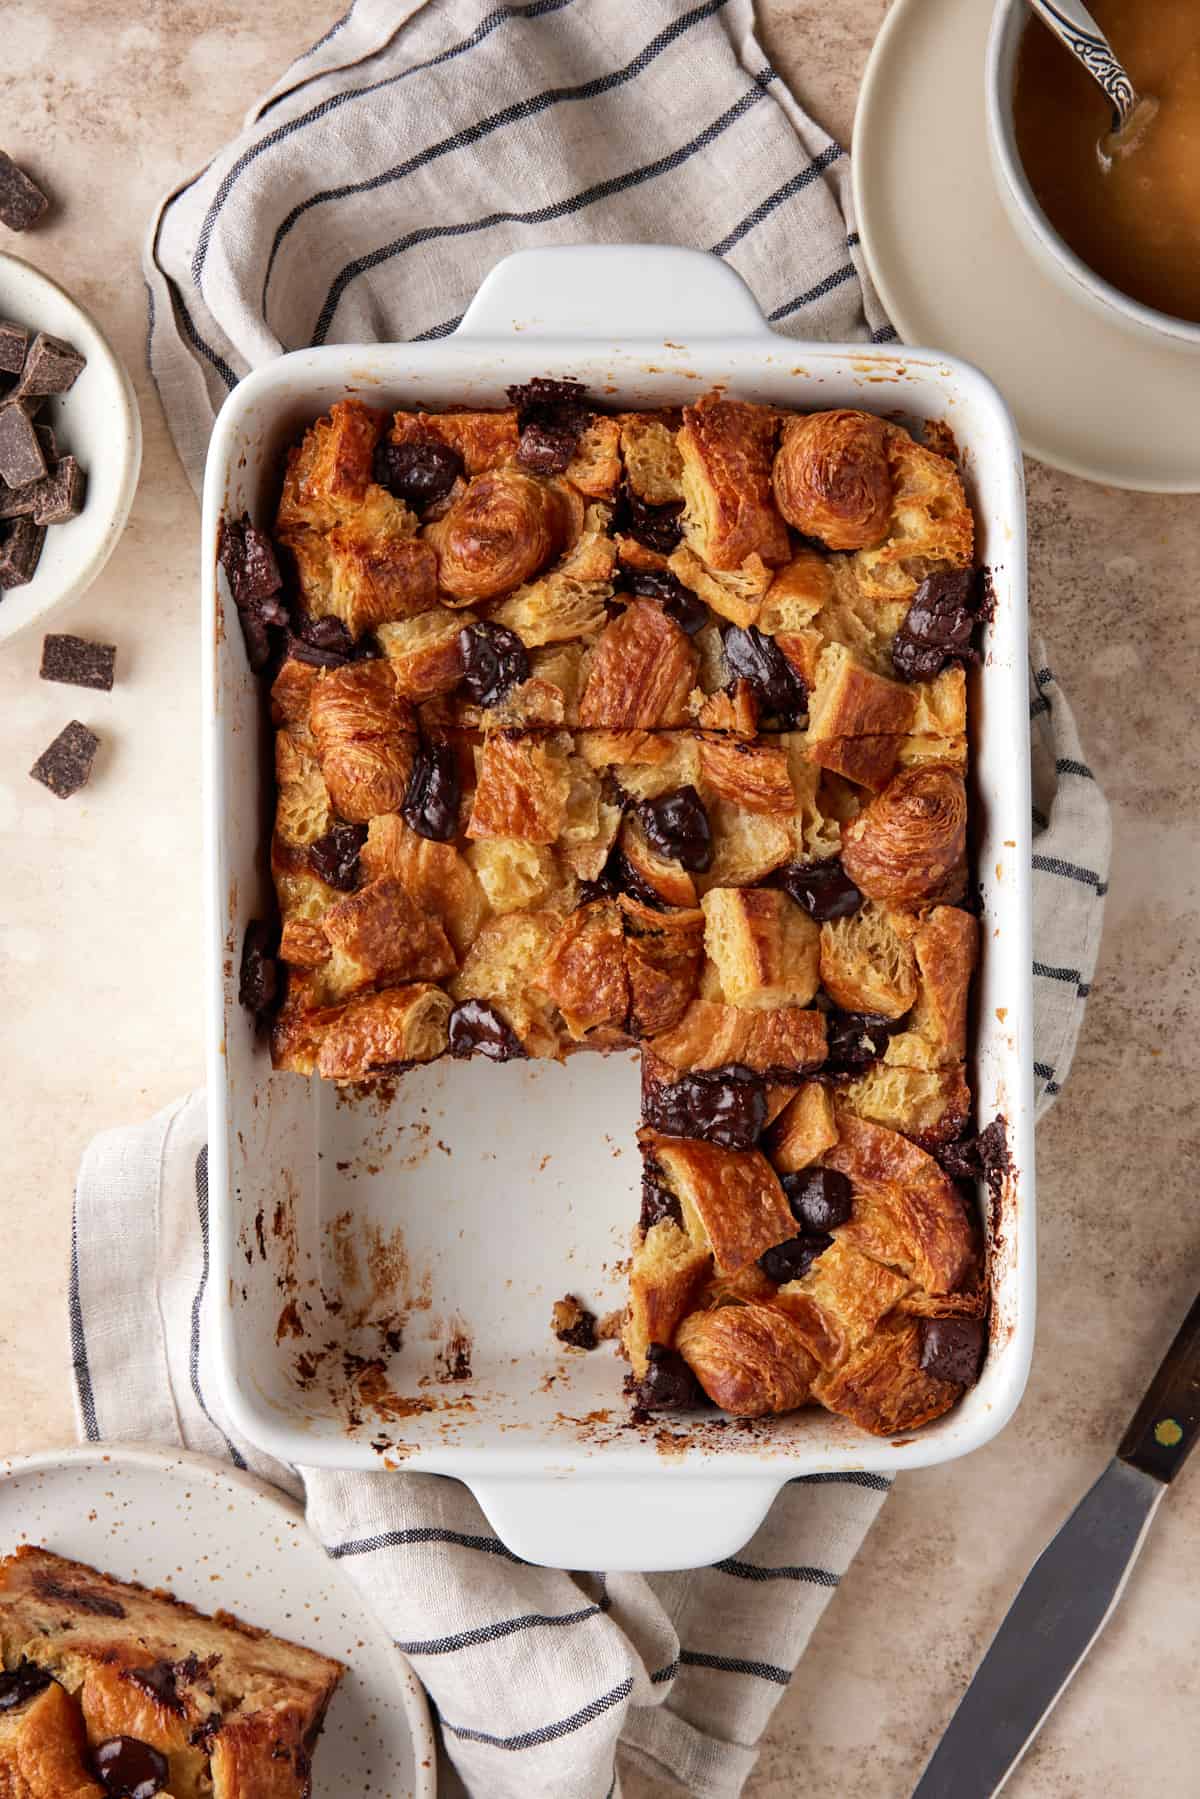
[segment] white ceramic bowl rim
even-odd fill
[[[1046,216],[1034,194],[1017,149],[1012,104],[1015,70],[1020,38],[1033,15],[1026,0],[997,0],[987,51],[986,72],[987,122],[993,150],[1026,229],[1065,275],[1105,305],[1156,335],[1200,346],[1200,323],[1186,320],[1139,302],[1096,273],[1073,251]]]

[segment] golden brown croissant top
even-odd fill
[[[689,547],[713,570],[738,570],[753,555],[770,568],[787,562],[791,553],[787,530],[773,503],[770,476],[777,415],[768,407],[709,395],[684,411],[684,423],[676,439],[683,466],[682,485],[687,502],[683,526]]]
[[[951,897],[965,863],[967,801],[962,773],[948,765],[933,763],[914,766],[899,773],[842,832],[842,860],[848,875],[868,898],[902,904],[927,899]]]
[[[556,488],[512,467],[499,467],[475,477],[443,519],[429,528],[428,535],[437,549],[441,590],[450,599],[464,605],[489,600],[511,591],[545,567],[564,547],[569,519],[565,503]]]
[[[787,522],[806,535],[819,538],[833,550],[846,551],[877,546],[887,535],[892,503],[892,479],[888,460],[886,426],[880,418],[860,411],[845,409],[790,418],[784,425],[780,447],[774,462],[773,481],[776,503]]]
[[[400,810],[411,774],[415,750],[414,718],[409,703],[398,695],[391,668],[384,660],[370,660],[323,671],[314,685],[308,717],[325,781],[336,812],[348,822],[366,822],[376,815]]]

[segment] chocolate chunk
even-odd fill
[[[827,1016],[827,1058],[823,1070],[830,1073],[853,1072],[866,1067],[885,1053],[888,1038],[899,1023],[879,1015],[832,1010]]]
[[[465,1059],[476,1053],[496,1062],[525,1058],[526,1052],[514,1031],[492,1006],[478,999],[468,999],[455,1007],[450,1016],[448,1029],[450,1054],[456,1059]]]
[[[581,882],[579,890],[579,904],[589,903],[597,898],[608,897],[623,892],[654,910],[667,911],[667,902],[638,872],[623,852],[614,845],[608,856],[599,876],[594,879]]]
[[[265,533],[253,525],[247,512],[238,519],[222,519],[218,540],[218,557],[226,574],[235,604],[240,608],[256,608],[260,602],[268,600],[282,588],[282,579],[272,544]],[[278,622],[268,617],[267,622]]]
[[[0,485],[0,521],[24,517],[33,518],[38,506],[44,481],[36,480],[17,488],[10,488]]]
[[[52,426],[40,421],[34,425],[35,434],[41,447],[48,469],[60,459],[60,454],[56,434]]]
[[[117,1736],[100,1743],[92,1752],[92,1764],[97,1779],[106,1792],[115,1799],[152,1799],[166,1787],[169,1776],[169,1766],[166,1757],[149,1744],[130,1736]]]
[[[752,625],[745,628],[730,625],[723,634],[724,660],[732,676],[746,679],[764,711],[791,722],[807,711],[808,697],[805,684],[772,638]]]
[[[519,433],[518,462],[533,473],[551,475],[563,472],[574,455],[580,435],[586,428],[594,412],[585,387],[576,381],[537,377],[528,383],[507,388],[508,399],[517,408]]]
[[[32,777],[40,782],[61,799],[70,797],[85,786],[89,780],[100,741],[96,735],[79,721],[71,721],[40,756],[30,771]]]
[[[938,1379],[966,1386],[974,1385],[979,1376],[985,1340],[985,1321],[975,1318],[956,1317],[952,1318],[928,1318],[920,1320],[919,1339],[920,1343],[919,1364],[922,1370]]]
[[[341,822],[311,844],[308,850],[308,865],[316,875],[327,884],[342,892],[352,892],[356,886],[360,852],[368,837],[368,828],[366,824]]]
[[[733,1150],[748,1150],[755,1146],[766,1123],[767,1105],[764,1078],[754,1071],[737,1063],[713,1070],[688,1072],[671,1084],[649,1084],[643,1099],[644,1122],[668,1135],[699,1138]]]
[[[596,1316],[571,1295],[555,1303],[553,1310],[554,1335],[563,1343],[588,1352],[597,1346]]]
[[[677,1197],[666,1188],[661,1179],[661,1171],[653,1161],[647,1163],[643,1178],[641,1211],[639,1222],[642,1232],[646,1233],[658,1222],[667,1218],[682,1228],[683,1221],[681,1205]]]
[[[47,473],[45,459],[27,408],[14,398],[0,404],[0,477],[11,487],[18,488],[42,479]]]
[[[513,687],[529,678],[530,666],[525,646],[518,635],[505,627],[485,620],[462,629],[458,642],[464,664],[463,687],[467,695],[475,704],[485,708],[497,705]]]
[[[341,667],[353,660],[355,646],[348,629],[342,620],[333,615],[326,615],[317,618],[303,617],[287,639],[288,655],[312,666]]]
[[[819,922],[852,915],[863,905],[863,895],[846,873],[839,857],[821,861],[805,864],[790,864],[775,871],[764,884],[780,888]]]
[[[38,1594],[45,1598],[58,1601],[75,1610],[89,1615],[121,1620],[127,1616],[124,1607],[113,1595],[94,1588],[63,1580],[48,1569],[41,1569],[34,1574],[34,1587]]]
[[[67,342],[40,330],[29,346],[14,397],[62,395],[69,391],[86,366],[86,357]]]
[[[451,745],[439,742],[421,744],[417,752],[401,810],[403,817],[412,829],[427,840],[445,842],[453,838],[457,830],[460,795],[460,780],[456,753]]]
[[[780,1175],[780,1181],[792,1212],[807,1234],[826,1233],[849,1221],[852,1211],[852,1185],[849,1179],[837,1170],[822,1168],[811,1168],[791,1174]]]
[[[30,338],[29,332],[25,327],[10,321],[0,321],[0,372],[19,376],[25,361]]]
[[[5,1672],[0,1670],[0,1714],[16,1709],[47,1688],[51,1683],[52,1677],[47,1671],[28,1659],[22,1659],[14,1670]]]
[[[128,1669],[127,1679],[152,1696],[159,1704],[182,1717],[185,1709],[184,1704],[177,1691],[177,1674],[175,1666],[165,1660],[159,1660],[145,1667]]]
[[[1007,1140],[1006,1119],[1000,1114],[978,1134],[962,1137],[936,1150],[941,1167],[954,1179],[972,1182],[983,1177],[995,1198],[1001,1198],[1004,1177],[1012,1167]]]
[[[55,462],[42,482],[36,483],[35,501],[33,515],[36,525],[47,526],[63,523],[77,516],[82,510],[86,493],[86,476],[74,457],[69,455]]]
[[[94,642],[69,634],[47,634],[44,638],[39,678],[111,692],[114,683],[116,646]]]
[[[19,232],[35,226],[46,212],[49,202],[44,192],[5,152],[0,151],[0,221],[11,230]]]
[[[646,1411],[679,1410],[691,1409],[703,1403],[703,1397],[691,1369],[679,1352],[659,1343],[651,1343],[647,1349],[647,1369],[635,1389],[635,1405]]]
[[[695,787],[690,784],[641,803],[636,809],[636,815],[649,844],[663,857],[676,861],[689,871],[702,872],[710,868],[713,852],[709,821],[701,798]]]
[[[802,1278],[809,1270],[813,1263],[833,1243],[833,1238],[825,1232],[799,1234],[768,1250],[758,1258],[758,1264],[767,1277],[778,1284]]]
[[[464,462],[459,450],[432,437],[397,443],[385,436],[376,447],[373,468],[374,481],[418,512],[446,497],[456,481],[464,472]]]
[[[702,601],[670,571],[622,571],[623,584],[632,593],[640,597],[652,598],[662,605],[664,612],[690,636],[695,635],[709,620],[708,610]]]
[[[31,580],[40,560],[45,537],[45,527],[37,524],[30,517],[20,517],[12,523],[0,546],[0,590],[9,590],[26,584]]]
[[[281,996],[278,964],[275,958],[278,945],[278,931],[264,921],[252,920],[247,927],[244,939],[240,971],[239,998],[241,1005],[258,1016],[267,1013]]]
[[[668,557],[682,539],[681,516],[685,506],[682,500],[652,505],[643,500],[626,485],[622,489],[618,499],[612,528],[614,532],[628,536],[652,551]]]
[[[968,569],[933,574],[917,587],[905,618],[892,643],[891,654],[894,671],[905,681],[932,680],[950,660],[979,660],[979,654],[970,641],[978,619],[979,606],[976,570]]]

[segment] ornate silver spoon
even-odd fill
[[[1029,4],[1100,86],[1113,108],[1113,128],[1097,146],[1098,155],[1107,169],[1115,155],[1124,155],[1137,146],[1158,110],[1158,100],[1148,96],[1139,96],[1103,32],[1082,0],[1029,0]]]

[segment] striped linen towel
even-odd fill
[[[885,341],[895,336],[865,278],[851,212],[847,155],[796,106],[754,39],[751,0],[529,0],[359,0],[253,109],[241,136],[163,206],[147,244],[151,365],[184,466],[198,488],[214,412],[240,375],[283,350],[326,341],[441,337],[453,329],[488,268],[514,248],[577,240],[674,242],[712,249],[737,267],[776,326],[802,337]],[[737,1795],[754,1763],[755,1747],[823,1609],[885,1498],[888,1481],[868,1474],[791,1482],[739,1557],[685,1574],[566,1573],[520,1564],[500,1544],[465,1487],[428,1474],[340,1475],[281,1466],[238,1439],[222,1411],[206,1319],[208,1205],[202,1095],[195,1094],[139,1127],[107,1133],[88,1149],[79,1175],[72,1254],[70,1322],[80,1434],[89,1440],[144,1439],[224,1456],[305,1500],[310,1524],[408,1654],[436,1704],[445,1748],[467,1788],[499,1798],[604,1799],[619,1792],[622,1768],[669,1774],[699,1799]],[[1087,770],[1068,708],[1039,647],[1030,683],[1035,735],[1036,1048],[1040,1111],[1052,1102],[1067,1074],[1098,944],[1108,864],[1108,807]]]

